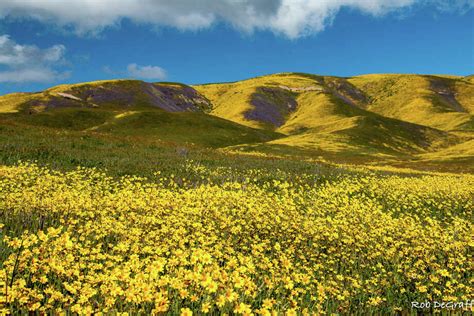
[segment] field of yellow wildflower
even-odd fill
[[[208,314],[267,315],[345,314],[361,313],[388,314],[410,310],[411,301],[464,301],[473,297],[473,243],[474,175],[399,175],[369,172],[338,172],[329,177],[303,173],[292,179],[282,170],[272,178],[265,178],[265,170],[251,169],[237,171],[229,167],[211,171],[190,160],[185,167],[195,180],[155,173],[152,177],[112,177],[94,168],[78,168],[72,171],[55,171],[27,162],[0,168],[0,313],[61,312],[88,314],[99,312],[110,313],[192,315]]]

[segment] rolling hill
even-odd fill
[[[473,125],[474,86],[471,78],[440,76],[406,75],[371,75],[348,78],[291,73],[283,73],[231,83],[201,85],[194,87],[213,103],[212,114],[249,126],[278,132],[287,136],[263,144],[240,146],[239,150],[250,151],[256,150],[291,155],[296,148],[300,154],[328,157],[334,160],[351,161],[387,159],[422,160],[421,155],[428,153],[432,156],[455,145],[457,157],[450,156],[450,160],[463,159],[473,160],[469,151]],[[437,159],[444,160],[441,154]]]
[[[179,143],[194,143],[208,147],[224,147],[237,144],[267,141],[278,137],[277,133],[255,129],[224,119],[206,114],[211,110],[211,103],[190,86],[174,83],[147,83],[136,80],[114,80],[78,84],[57,86],[39,93],[25,94],[13,94],[0,97],[0,119],[13,123],[41,127],[88,132],[99,132],[148,137]]]
[[[148,83],[136,80],[114,80],[57,86],[38,93],[17,93],[0,97],[0,122],[12,125],[78,131],[84,133],[97,133],[157,139],[178,144],[189,144],[242,153],[262,152],[266,154],[321,159],[347,163],[365,163],[438,168],[441,164],[447,168],[470,171],[474,162],[472,147],[474,136],[474,81],[472,77],[388,74],[366,75],[347,78],[296,73],[281,73],[236,82],[198,85],[192,86],[176,83]]]

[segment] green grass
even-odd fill
[[[220,168],[231,168],[244,171],[256,168],[268,170],[264,177],[274,177],[280,169],[292,174],[297,175],[302,172],[313,172],[320,169],[335,170],[339,168],[324,167],[326,164],[314,164],[295,159],[288,160],[271,157],[251,157],[226,153],[212,148],[178,142],[165,141],[152,137],[123,134],[119,135],[100,133],[92,131],[82,131],[25,125],[0,119],[0,164],[13,165],[20,161],[36,161],[41,165],[45,165],[56,170],[70,170],[79,166],[104,169],[113,176],[136,175],[152,177],[155,170],[160,170],[165,174],[186,177],[192,176],[184,166],[190,161],[201,164],[211,171]]]
[[[169,113],[162,111],[149,111],[139,111],[117,118],[109,123],[98,127],[96,130],[100,132],[110,133],[116,135],[139,135],[179,143],[190,143],[194,145],[198,145],[216,148],[230,146],[238,144],[247,143],[263,142],[280,137],[277,133],[268,132],[254,129],[247,127],[216,117],[200,113]]]

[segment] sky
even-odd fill
[[[371,73],[406,73],[467,75],[474,74],[474,0],[177,0],[34,0],[0,0],[0,93],[39,91],[58,84],[121,78],[131,78],[149,81],[173,81],[191,84],[240,80],[261,75],[282,72],[302,72],[346,77]]]

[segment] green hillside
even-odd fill
[[[297,159],[321,159],[346,163],[381,164],[437,168],[442,165],[467,171],[473,163],[472,144],[474,137],[474,82],[471,77],[420,75],[366,75],[349,78],[293,73],[281,73],[230,83],[221,83],[190,86],[177,83],[148,83],[136,80],[115,80],[56,86],[39,93],[17,93],[0,97],[0,121],[19,128],[26,127],[75,131],[85,134],[89,133],[157,140],[177,144],[215,148],[230,152],[261,153],[271,156],[285,156]]]

